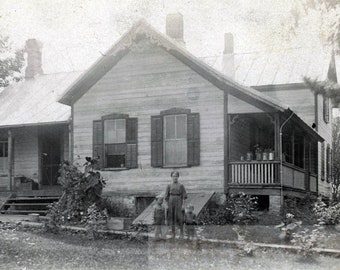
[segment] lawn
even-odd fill
[[[280,250],[256,249],[253,256],[244,256],[240,249],[214,244],[181,241],[169,242],[156,242],[144,240],[131,240],[127,238],[121,239],[110,237],[89,240],[86,235],[67,232],[56,234],[44,233],[39,229],[33,230],[0,223],[0,269],[28,269],[97,269],[179,269],[295,269],[339,269],[340,259],[327,256],[318,255],[311,261],[301,261],[298,255]]]

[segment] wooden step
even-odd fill
[[[38,203],[32,202],[34,203],[5,203],[4,206],[46,206],[50,204],[51,203]]]
[[[33,190],[17,191],[16,194],[18,197],[21,196],[25,197],[32,196],[42,196],[40,197],[49,196],[51,197],[56,196],[61,196],[62,194],[62,189],[61,187],[57,189],[45,190],[46,189],[38,190]]]
[[[58,200],[61,198],[57,196],[52,196],[54,197],[14,197],[7,200],[7,202],[10,201],[19,201],[28,200],[26,201],[33,200]]]
[[[9,210],[1,210],[1,213],[5,214],[16,213],[14,214],[23,213],[41,213],[46,214],[47,212],[47,210],[13,210],[7,209]]]

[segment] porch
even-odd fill
[[[299,125],[299,121],[295,118],[290,119],[285,123],[288,118],[286,115],[278,113],[257,113],[255,114],[229,114],[228,118],[229,128],[228,152],[229,156],[229,161],[227,167],[227,178],[226,189],[230,192],[236,192],[241,191],[252,194],[263,195],[278,195],[282,191],[302,194],[308,192],[317,194],[318,190],[318,175],[317,168],[318,154],[317,147],[319,138],[312,133],[316,133],[307,127]]]

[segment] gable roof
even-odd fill
[[[98,60],[74,83],[68,89],[65,94],[59,101],[64,104],[71,105],[83,95],[103,76],[113,67],[143,38],[147,38],[150,42],[163,48],[182,62],[194,70],[221,90],[226,91],[244,100],[272,110],[284,111],[289,107],[251,88],[242,85],[224,75],[191,54],[172,39],[159,32],[149,25],[144,20],[140,20],[112,47]]]
[[[66,73],[61,73],[44,75],[40,75],[35,78],[27,79],[4,89],[0,94],[0,100],[1,104],[0,109],[0,128],[49,124],[66,123],[70,120],[71,110],[69,106],[59,103],[58,100],[65,90],[81,73],[79,72],[70,72]]]
[[[216,69],[223,71],[223,65],[232,65],[234,72],[234,79],[238,82],[245,85],[253,87],[268,85],[300,84],[304,83],[303,78],[307,77],[321,81],[326,80],[332,56],[331,50],[327,48],[322,49],[313,47],[307,48],[303,46],[298,48],[289,48],[271,52],[263,51],[244,53],[240,53],[228,54],[226,58],[224,55],[212,57],[203,58],[203,60]]]

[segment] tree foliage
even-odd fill
[[[338,106],[340,103],[340,85],[329,80],[321,81],[316,80],[318,79],[313,79],[306,77],[304,79],[305,84],[312,90],[310,91],[314,92],[316,94],[320,94],[324,96],[329,97],[332,101],[333,102],[334,106]]]
[[[310,15],[314,17],[317,13],[320,18],[319,33],[320,37],[324,38],[327,43],[334,46],[338,51],[340,48],[340,4],[339,0],[301,0],[299,1],[295,1],[295,6],[291,10],[291,14],[294,19],[294,28],[296,29],[299,27],[300,23],[304,17]]]
[[[337,201],[340,199],[339,195],[340,179],[340,118],[335,118],[333,123],[332,140],[333,138],[332,145],[332,152],[333,154],[332,159],[332,190],[333,200]]]
[[[17,81],[21,80],[22,76],[21,71],[24,64],[24,50],[13,50],[13,49],[8,37],[4,37],[0,36],[0,88],[6,87],[13,82],[17,82]]]

